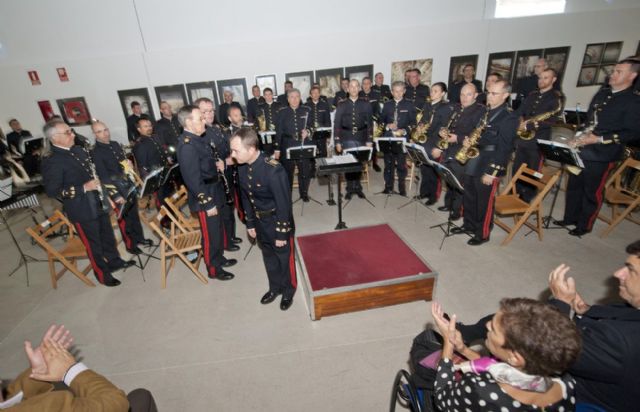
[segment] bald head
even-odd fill
[[[109,143],[110,139],[110,134],[109,130],[105,124],[100,121],[95,121],[91,124],[91,128],[96,140],[102,143]]]
[[[473,83],[466,83],[462,88],[460,92],[460,101],[463,107],[467,107],[474,103],[477,97],[478,93],[476,87]]]

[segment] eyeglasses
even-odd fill
[[[109,128],[104,128],[106,129],[96,130],[95,132],[96,134],[105,132],[109,131]]]
[[[54,134],[64,134],[70,136],[74,134],[74,131],[71,129],[69,129],[63,132],[58,132]]]

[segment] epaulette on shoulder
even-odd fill
[[[288,106],[283,106],[278,108],[278,112],[290,107],[291,106],[286,105]]]
[[[183,143],[186,144],[190,144],[191,140],[191,138],[186,136],[185,137],[183,140]]]
[[[265,162],[269,165],[273,167],[275,167],[279,165],[280,164],[276,159],[270,158],[272,159],[265,159]]]

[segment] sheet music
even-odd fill
[[[580,168],[584,168],[584,164],[581,158],[577,149],[564,143],[555,142],[555,141],[537,139],[538,144],[565,149],[565,151],[570,153],[571,157]]]
[[[353,155],[351,154],[346,154],[342,155],[336,155],[330,158],[325,158],[326,164],[329,165],[340,165],[352,163],[356,163],[357,161]]]

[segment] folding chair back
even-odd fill
[[[640,206],[640,188],[638,184],[638,177],[640,174],[640,161],[629,157],[623,162],[607,181],[605,185],[605,199],[611,208],[611,217],[607,217],[601,214],[597,217],[609,224],[600,234],[600,237],[606,237],[620,223],[626,219],[640,225],[640,219],[632,215],[635,209]]]
[[[84,245],[75,233],[73,226],[61,211],[56,210],[48,219],[41,223],[28,228],[26,230],[33,240],[39,244],[46,252],[49,265],[52,287],[57,290],[57,282],[68,270],[88,286],[94,287],[95,285],[86,275],[92,268],[90,262],[81,272],[78,268],[77,263],[77,259],[89,259]],[[51,235],[59,233],[65,229],[67,233],[67,238],[65,242],[61,247],[57,248],[49,242],[47,238]],[[56,262],[58,262],[63,266],[58,272],[56,268]]]
[[[180,222],[182,226],[192,229],[196,229],[200,227],[199,220],[189,215],[187,215],[181,210],[188,204],[188,193],[186,188],[183,184],[174,194],[165,199],[165,203],[172,215]]]
[[[545,174],[528,168],[526,164],[522,164],[516,172],[503,191],[496,197],[495,208],[496,215],[509,215],[513,216],[514,222],[514,226],[510,227],[496,216],[494,223],[506,231],[508,235],[501,244],[504,245],[508,244],[523,225],[528,227],[537,233],[540,241],[543,239],[542,229],[543,209],[542,202],[548,193],[559,178],[561,171],[559,170],[552,174]],[[537,188],[538,192],[532,201],[528,203],[521,199],[517,193],[515,185],[519,182],[523,182],[532,185]],[[536,214],[536,225],[531,224],[528,220],[532,214]]]
[[[176,258],[180,259],[202,283],[207,284],[207,279],[199,272],[198,267],[202,257],[201,244],[201,233],[199,229],[188,228],[182,225],[165,206],[162,205],[156,217],[148,222],[149,226],[153,231],[161,240],[160,244],[161,254],[160,260],[162,279],[162,289],[166,288],[166,283],[169,270],[173,268]],[[163,218],[170,218],[170,227],[167,234],[163,229],[160,223]],[[188,260],[185,255],[197,251],[198,256],[195,265]],[[169,260],[169,268],[167,268],[167,260]]]

